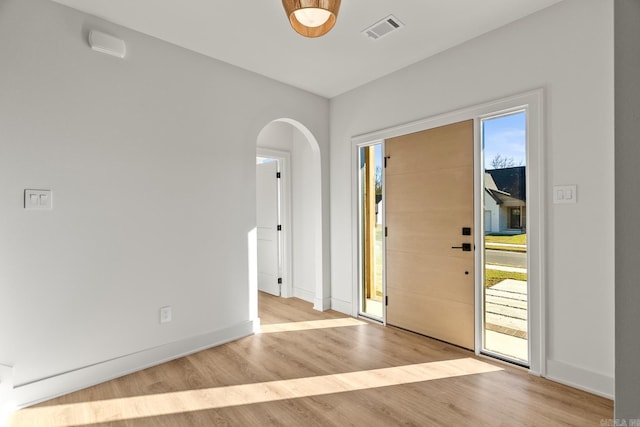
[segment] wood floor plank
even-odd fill
[[[512,426],[597,425],[613,416],[613,403],[606,399],[530,375],[521,369],[474,356],[472,352],[401,330],[363,321],[359,325],[259,334],[194,354],[19,411],[10,426],[45,426],[80,425],[125,427],[160,426],[394,426],[507,425]],[[311,304],[295,299],[284,299],[261,294],[259,301],[262,324],[282,324],[290,322],[339,319],[347,316],[331,311],[323,313],[312,310]],[[444,365],[454,370],[466,360],[490,370],[482,373],[446,375],[438,379],[417,378],[409,372],[417,366],[422,370]],[[223,401],[251,398],[257,389],[258,403],[219,405]],[[355,388],[350,391],[330,391],[332,381]],[[400,377],[416,380],[385,386],[372,386],[393,383],[395,373]],[[192,410],[194,401],[204,405]]]

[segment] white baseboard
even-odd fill
[[[254,321],[247,321],[230,327],[160,346],[148,349],[50,377],[14,387],[11,398],[19,408],[25,407],[107,381],[150,367],[253,334],[254,328]]]
[[[325,311],[331,309],[331,299],[329,298],[324,298],[322,299],[315,299],[314,302],[314,309],[318,311]]]
[[[315,294],[314,292],[303,289],[302,288],[294,287],[293,290],[293,296],[313,304],[315,299]]]
[[[353,305],[351,302],[347,302],[339,299],[331,298],[331,309],[342,313],[350,316],[354,313],[352,313],[353,309]]]
[[[547,360],[546,378],[591,393],[613,400],[615,395],[614,382],[614,378],[598,373],[580,368],[561,362],[553,360]]]

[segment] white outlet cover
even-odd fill
[[[160,307],[160,323],[167,323],[172,321],[172,310],[171,306]]]

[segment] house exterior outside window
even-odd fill
[[[495,233],[524,232],[526,227],[526,190],[525,186],[526,180],[526,166],[520,166],[500,169],[489,170],[485,171],[485,234]]]

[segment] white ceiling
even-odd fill
[[[166,41],[328,98],[335,96],[549,6],[562,0],[343,0],[336,25],[331,32],[321,38],[309,39],[296,34],[290,26],[280,0],[53,0],[57,2]],[[406,26],[374,42],[360,33],[363,29],[392,14]]]

